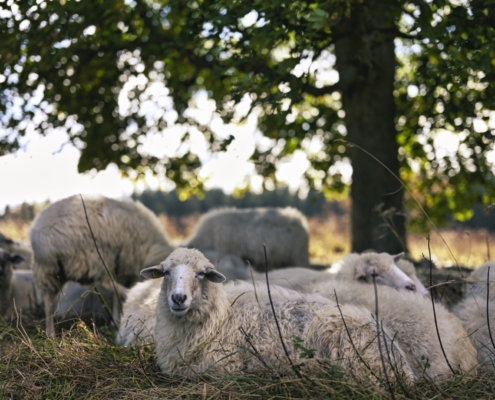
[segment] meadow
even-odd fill
[[[116,345],[112,328],[96,328],[79,321],[54,339],[47,339],[38,324],[22,324],[20,319],[0,322],[0,399],[166,399],[261,398],[266,399],[297,398],[340,399],[346,398],[392,399],[457,398],[455,399],[495,398],[495,372],[459,374],[445,381],[422,380],[415,384],[401,382],[388,386],[385,378],[360,380],[329,365],[322,365],[320,373],[299,378],[288,367],[286,374],[280,375],[264,371],[248,371],[244,373],[199,375],[187,379],[165,376],[155,366],[152,346],[122,348]],[[490,244],[495,242],[495,235],[482,230],[459,230],[449,229],[431,233],[431,247],[433,258],[439,266],[462,265],[477,266],[490,258]],[[348,222],[345,217],[326,216],[310,218],[310,254],[312,263],[329,264],[339,259],[350,251]],[[195,215],[180,219],[168,218],[163,215],[159,218],[172,241],[180,241],[190,234],[200,215]],[[14,220],[0,220],[0,232],[15,239],[26,240],[30,223]],[[428,244],[425,235],[413,234],[407,239],[411,254],[416,261],[428,254]],[[305,361],[301,359],[296,362],[301,365]],[[449,247],[443,243],[441,235]]]

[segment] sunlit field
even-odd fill
[[[438,232],[434,231],[430,232],[430,248],[435,265],[439,267],[462,265],[474,268],[487,261],[495,252],[495,233],[491,233],[483,229],[443,229]],[[348,217],[329,214],[322,216],[317,216],[309,219],[310,235],[310,261],[314,264],[330,264],[340,259],[350,252],[350,233]],[[159,219],[170,239],[178,244],[190,235],[200,217],[199,213],[180,218],[170,217],[160,214]],[[8,219],[10,220],[0,220],[0,232],[9,237],[20,240],[27,241],[30,222]],[[425,234],[413,234],[408,235],[408,246],[411,258],[418,261],[424,257],[428,258],[428,244]]]

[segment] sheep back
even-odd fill
[[[154,343],[154,336],[156,320],[156,310],[160,291],[163,278],[140,282],[135,285],[128,291],[126,300],[123,306],[123,313],[118,333],[116,338],[118,343],[124,346],[132,344],[149,343]]]
[[[167,311],[166,298],[161,296],[158,304],[155,343],[157,362],[163,372],[167,374],[191,375],[198,373],[210,372],[214,368],[229,371],[260,368],[260,361],[252,355],[252,348],[247,343],[246,334],[263,359],[280,372],[287,372],[288,368],[274,322],[273,315],[265,286],[259,283],[254,286],[246,282],[237,281],[225,284],[223,293],[208,294],[209,303],[204,313],[209,315],[209,319],[199,319],[194,316],[183,318],[173,318]],[[358,376],[370,376],[369,372],[349,343],[347,331],[334,303],[318,295],[303,296],[299,293],[273,285],[271,292],[281,331],[292,359],[298,358],[292,343],[296,338],[301,338],[307,348],[316,348],[315,358],[307,361],[305,368],[318,368],[323,359],[351,370]],[[376,339],[376,327],[368,311],[352,306],[342,306],[342,310],[352,336],[360,352],[376,374],[381,374],[382,364],[378,363],[379,355]],[[412,372],[405,362],[404,371],[409,378]],[[221,302],[212,307],[211,297]],[[392,376],[390,368],[387,373]],[[399,348],[398,354],[403,354]]]
[[[87,223],[82,201],[79,196],[73,196],[54,203],[40,213],[34,221],[29,234],[33,251],[33,271],[36,284],[45,290],[53,293],[58,291],[59,282],[71,280],[84,284],[109,278],[97,252]],[[164,234],[159,222],[150,210],[146,209],[143,205],[130,199],[121,201],[102,197],[85,197],[84,201],[89,221],[102,257],[110,271],[115,271],[119,283],[128,286],[138,280],[140,268],[162,261],[173,250]]]
[[[268,263],[271,268],[277,268],[296,265],[307,266],[309,262],[309,243],[308,224],[306,219],[299,211],[292,207],[282,208],[266,208],[241,209],[227,208],[210,211],[201,218],[193,235],[188,241],[185,246],[203,251],[210,250],[215,250],[236,255],[245,260],[249,260],[254,268],[264,269],[265,262],[263,244],[266,244]]]

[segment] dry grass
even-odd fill
[[[7,219],[0,219],[0,232],[6,236],[13,239],[25,241],[28,241],[28,233],[31,222],[21,220]]]
[[[367,380],[358,381],[350,375],[344,376],[339,369],[327,366],[318,374],[300,380],[291,373],[284,377],[270,376],[259,371],[243,372],[219,376],[197,376],[193,378],[172,377],[161,374],[155,366],[152,348],[148,346],[137,348],[115,346],[109,332],[102,334],[79,323],[55,339],[48,339],[40,332],[0,326],[0,399],[155,399],[159,398],[204,399],[239,399],[243,398],[282,399],[316,398],[323,399],[359,399],[363,398],[384,399],[392,398],[384,384],[374,384]],[[414,385],[396,384],[391,388],[395,399],[453,398],[460,399],[483,398],[493,398],[495,391],[495,376],[492,371],[478,374],[457,375],[447,380],[434,383],[423,380]]]

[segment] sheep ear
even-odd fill
[[[25,261],[25,259],[21,256],[16,254],[9,256],[9,261],[14,264],[19,264]]]
[[[164,276],[164,272],[161,264],[157,266],[153,266],[153,267],[146,268],[140,271],[140,275],[147,279],[155,279],[160,278]]]
[[[392,256],[394,260],[394,262],[396,262],[403,258],[405,253],[403,252],[399,253],[395,255],[392,255]]]
[[[216,283],[221,283],[225,281],[226,279],[226,277],[222,274],[214,269],[208,269],[205,274],[205,277],[210,281]]]

